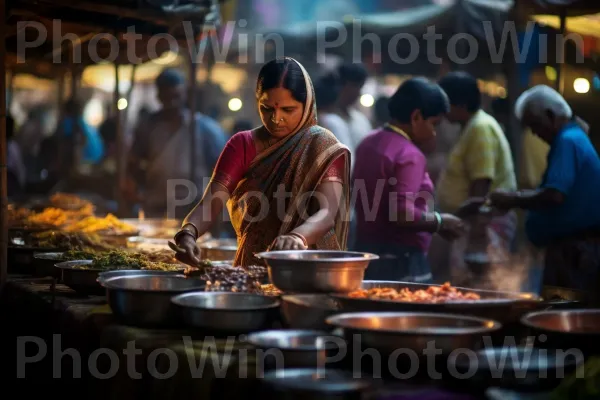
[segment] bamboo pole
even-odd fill
[[[2,60],[0,64],[1,71],[0,72],[1,79],[0,94],[0,202],[1,206],[0,227],[0,289],[2,289],[8,278],[7,267],[8,260],[7,256],[8,244],[8,231],[7,210],[8,204],[7,181],[7,166],[6,113],[6,66],[5,62],[6,58],[6,51],[5,40],[0,40],[0,56]],[[5,0],[0,0],[0,37],[4,38],[6,29],[6,19]]]
[[[123,161],[124,145],[121,112],[118,105],[120,98],[119,62],[115,60],[114,67],[115,77],[114,100],[114,110],[116,137],[116,153],[117,161],[116,159],[117,167],[116,173],[117,185],[117,194],[118,214],[122,217],[125,211],[126,206],[122,191],[120,189],[122,186],[122,182],[124,174],[124,165]]]
[[[559,93],[564,96],[565,74],[566,70],[565,51],[565,43],[564,36],[566,32],[566,9],[564,6],[560,11],[560,16],[559,49],[559,53],[558,58],[559,64],[557,70],[556,84],[556,88]]]
[[[189,128],[190,132],[191,153],[190,168],[190,178],[194,185],[197,181],[196,176],[197,156],[196,151],[197,147],[196,124],[196,88],[197,66],[197,60],[195,59],[197,44],[195,40],[189,44],[194,47],[189,49],[189,57],[187,57],[189,66],[189,82],[188,103],[188,107],[191,115]]]

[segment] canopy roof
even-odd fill
[[[44,76],[50,76],[70,65],[73,56],[75,64],[83,66],[107,61],[125,64],[137,64],[160,56],[164,51],[173,50],[174,43],[179,43],[179,47],[199,36],[205,24],[219,24],[219,3],[226,0],[96,0],[90,1],[54,0],[14,0],[7,2],[7,25],[6,43],[8,64],[18,71],[22,70]],[[152,35],[164,35],[161,40],[158,36],[148,43]],[[172,37],[168,40],[164,38],[167,34]],[[128,31],[138,36],[127,35]]]
[[[564,12],[565,12],[567,16],[579,16],[600,13],[600,3],[596,0],[520,0],[519,5],[524,7],[530,14],[559,15]]]

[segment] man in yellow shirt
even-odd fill
[[[462,131],[458,141],[451,150],[446,170],[442,173],[437,188],[437,201],[442,212],[454,213],[466,203],[472,203],[475,209],[479,208],[490,191],[501,189],[508,190],[516,190],[517,186],[513,161],[510,146],[499,123],[490,115],[481,109],[481,94],[476,79],[464,72],[452,72],[443,77],[439,83],[449,97],[451,108],[446,118],[451,122],[460,124]],[[452,261],[452,265],[461,264],[466,258],[475,256],[483,264],[487,264],[506,261],[516,229],[516,214],[510,213],[500,217],[477,214],[470,219],[471,230],[466,243],[462,244],[461,254],[454,254],[459,258]],[[487,277],[481,276],[478,283],[483,284]]]

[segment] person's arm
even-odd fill
[[[397,223],[400,227],[417,231],[436,232],[439,226],[439,222],[433,212],[417,212],[414,206],[416,201],[431,201],[432,205],[428,208],[433,210],[433,197],[426,193],[420,193],[420,188],[426,168],[426,158],[418,154],[403,156],[396,164],[394,168],[396,183],[395,187],[396,199]]]
[[[192,210],[184,220],[183,227],[190,225],[193,227],[192,232],[198,238],[207,232],[217,220],[231,194],[243,176],[247,168],[246,161],[246,147],[254,144],[241,135],[234,135],[226,144],[216,164],[212,178],[201,200]]]
[[[270,248],[273,250],[305,249],[309,246],[314,244],[335,226],[335,219],[338,212],[342,196],[346,161],[345,156],[341,156],[335,160],[325,173],[316,189],[316,197],[319,204],[319,210],[300,225],[287,234],[279,236],[276,238]]]
[[[574,184],[576,177],[578,167],[577,158],[577,147],[573,141],[567,139],[563,139],[556,143],[549,158],[548,165],[543,182],[540,188],[536,190],[525,190],[512,193],[495,192],[490,197],[493,205],[502,208],[538,209],[558,206],[563,203]]]

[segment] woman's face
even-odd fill
[[[272,136],[279,138],[284,138],[295,130],[301,121],[304,110],[304,105],[300,102],[293,98],[292,94],[288,89],[282,88],[274,88],[265,91],[258,100],[259,113],[262,122]]]

